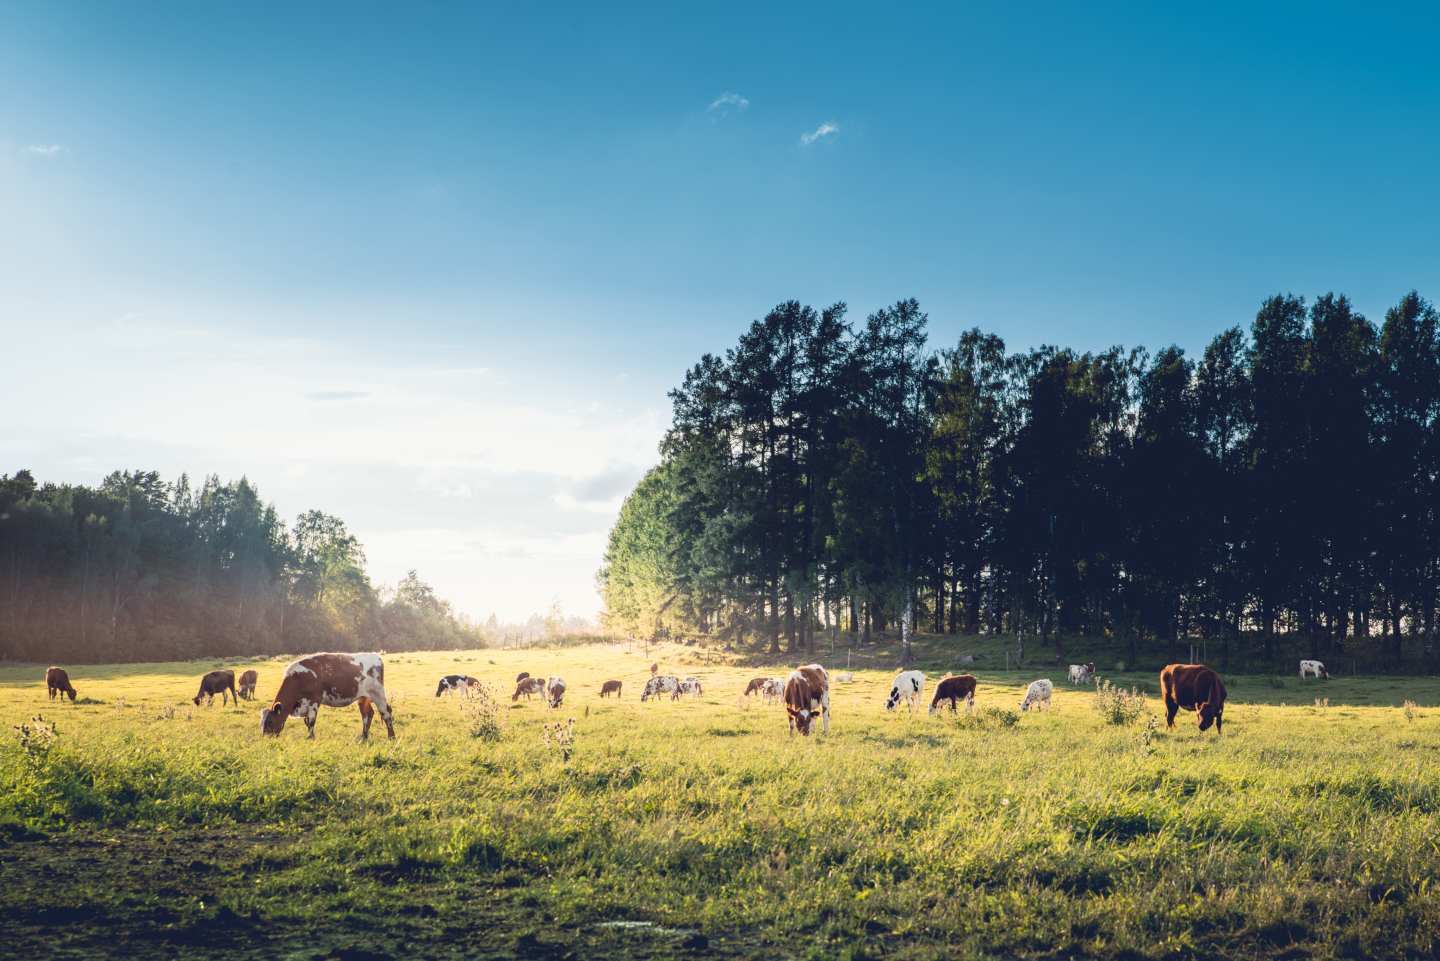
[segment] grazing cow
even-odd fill
[[[938,711],[942,701],[949,700],[951,712],[958,712],[958,702],[963,699],[967,704],[967,712],[973,709],[974,698],[977,686],[977,679],[972,674],[945,676],[937,685],[929,710],[930,715]]]
[[[517,683],[515,691],[512,695],[512,702],[523,696],[528,700],[535,695],[545,693],[546,683],[544,679],[536,677],[526,677]]]
[[[912,713],[918,707],[925,682],[925,675],[920,670],[910,670],[899,673],[894,679],[891,690],[885,703],[885,710],[893,712],[902,700],[906,702],[908,708]]]
[[[516,680],[517,684],[531,677],[530,673],[527,671],[522,671],[517,675]]]
[[[844,671],[842,672],[838,672],[835,677],[836,682],[843,683],[853,683],[855,679],[854,673],[850,671]]]
[[[755,677],[748,683],[743,696],[747,698],[753,694],[758,693],[763,694],[765,686],[770,679],[763,677]]]
[[[53,699],[58,695],[63,699],[67,694],[72,702],[78,697],[69,679],[68,674],[64,669],[53,666],[47,669],[45,677],[47,686],[47,695],[49,699]]]
[[[367,739],[373,715],[378,711],[387,729],[388,738],[394,739],[393,716],[384,688],[383,659],[376,653],[319,653],[293,661],[285,670],[280,688],[271,706],[262,712],[262,733],[278,737],[291,714],[302,717],[307,727],[309,739],[314,739],[318,706],[342,707],[357,703],[362,719],[361,741]]]
[[[1073,684],[1082,684],[1089,683],[1095,674],[1096,668],[1094,662],[1090,662],[1085,664],[1073,664],[1069,665],[1069,681]]]
[[[239,679],[239,693],[241,697],[249,700],[253,700],[255,695],[255,690],[258,684],[258,674],[256,670],[251,669],[242,673]]]
[[[1175,717],[1179,709],[1196,710],[1199,730],[1206,731],[1213,723],[1219,735],[1223,727],[1223,712],[1227,691],[1219,676],[1211,668],[1197,664],[1170,664],[1162,670],[1160,677],[1163,698],[1167,714],[1167,727],[1173,727]]]
[[[193,703],[198,706],[203,697],[209,705],[213,700],[213,693],[222,693],[222,705],[228,703],[228,699],[231,695],[238,706],[239,699],[235,684],[235,678],[233,670],[224,669],[209,672],[201,678],[198,694],[193,698]]]
[[[1053,692],[1053,683],[1048,679],[1037,679],[1030,684],[1024,697],[1020,704],[1020,710],[1028,711],[1033,704],[1038,708],[1041,704],[1048,710],[1051,705],[1051,699]]]
[[[682,696],[688,694],[693,694],[697,699],[702,695],[703,691],[701,681],[694,676],[690,676],[681,681],[676,689],[672,694],[672,700],[677,700]]]
[[[1330,679],[1324,664],[1320,661],[1316,660],[1301,660],[1299,663],[1299,675],[1302,680],[1309,677]]]
[[[658,699],[661,694],[668,693],[674,694],[680,688],[680,680],[674,676],[655,676],[648,679],[640,700],[644,702],[653,696]]]
[[[619,680],[607,680],[602,684],[602,688],[600,695],[602,698],[607,696],[611,693],[614,693],[618,700],[621,696],[622,690],[622,682]]]
[[[545,696],[549,708],[555,709],[560,707],[566,690],[566,683],[561,677],[552,676],[547,679],[545,689]]]
[[[760,695],[763,703],[770,703],[778,700],[783,696],[784,682],[778,678],[757,677],[751,680],[747,686],[745,693],[746,698],[755,693]]]
[[[822,732],[828,734],[830,699],[828,675],[822,665],[810,664],[796,669],[787,678],[784,691],[784,697],[791,736],[797,729],[802,736],[810,735],[814,717],[818,714],[821,718]]]
[[[439,680],[435,694],[437,698],[446,693],[456,693],[467,697],[479,690],[481,683],[478,679],[465,675],[453,674],[444,676]]]

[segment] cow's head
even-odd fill
[[[811,732],[812,725],[817,712],[813,711],[809,708],[805,708],[798,710],[791,708],[791,714],[795,725],[800,734],[807,737]]]
[[[201,696],[198,694],[192,699],[192,703],[197,706],[198,706],[201,700]]]
[[[1198,722],[1199,730],[1207,731],[1221,714],[1223,707],[1217,705],[1212,701],[1207,701],[1198,707]]]
[[[885,710],[893,712],[902,696],[899,686],[894,686],[889,694],[885,703]]]
[[[261,725],[262,735],[278,736],[284,728],[289,712],[281,701],[277,700],[272,705],[261,712]]]

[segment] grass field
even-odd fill
[[[226,662],[259,668],[259,699],[238,709],[190,705],[198,678],[213,662],[71,668],[79,703],[47,703],[40,667],[0,667],[0,940],[12,957],[172,957],[182,949],[219,950],[228,958],[576,957],[1417,958],[1440,953],[1440,683],[1435,680],[1231,678],[1224,736],[1199,733],[1186,713],[1173,731],[1105,723],[1089,690],[1069,688],[1062,669],[1011,674],[981,669],[976,715],[956,719],[882,711],[892,669],[858,670],[856,683],[835,685],[830,735],[790,739],[781,708],[738,703],[746,679],[767,671],[672,646],[657,655],[666,672],[703,677],[701,701],[639,703],[647,657],[598,645],[575,649],[388,655],[385,662],[399,739],[359,744],[356,709],[321,709],[315,742],[297,721],[277,740],[261,740],[257,712],[277,686],[283,661]],[[500,691],[499,740],[473,736],[474,705],[432,695],[438,675],[455,671],[481,676]],[[507,698],[515,673],[562,674],[571,688],[562,710]],[[1055,679],[1058,696],[1050,713],[1015,713],[1024,683],[1039,675]],[[541,736],[544,723],[575,718],[571,752]],[[39,714],[57,727],[53,743],[11,730]],[[1159,714],[1153,673],[1115,678],[1149,688],[1148,712]],[[601,680],[625,680],[620,702],[596,697]],[[932,686],[945,658],[931,654]]]

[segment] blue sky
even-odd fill
[[[376,577],[392,581],[412,565],[469,613],[521,616],[556,599],[576,614],[596,610],[591,578],[619,497],[650,461],[667,413],[664,393],[703,350],[723,350],[749,320],[780,300],[848,301],[855,315],[912,294],[930,311],[936,347],[974,324],[999,332],[1013,346],[1177,343],[1193,351],[1275,291],[1346,291],[1373,319],[1409,288],[1440,298],[1440,76],[1432,53],[1440,15],[1426,10],[1223,4],[1181,12],[1162,5],[715,5],[179,5],[0,3],[0,371],[2,472],[28,465],[44,478],[93,482],[115,465],[251,476],[287,517],[315,506],[343,515],[365,540]]]

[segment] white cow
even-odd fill
[[[672,693],[672,700],[678,699],[682,696],[688,694],[692,694],[698,699],[703,693],[701,682],[698,678],[691,676],[681,681],[678,686]]]
[[[843,683],[853,683],[855,679],[854,673],[850,671],[843,671],[837,673],[834,678],[836,682]]]
[[[1324,664],[1318,660],[1300,660],[1299,665],[1299,676],[1302,680],[1308,677],[1313,677],[1317,679],[1322,678],[1328,679],[1329,677]]]
[[[1042,704],[1048,710],[1051,704],[1051,699],[1053,692],[1053,682],[1048,679],[1037,679],[1028,686],[1024,699],[1020,703],[1020,710],[1028,711],[1033,704],[1038,708]]]
[[[893,712],[902,700],[906,702],[908,710],[912,713],[918,706],[925,683],[925,675],[920,670],[909,670],[898,673],[892,684],[892,688],[885,703],[885,710]]]
[[[657,676],[650,677],[641,696],[642,703],[652,697],[658,698],[661,694],[668,693],[674,694],[680,688],[680,679],[674,676]]]
[[[553,709],[561,706],[566,687],[565,681],[560,676],[550,676],[545,683],[545,695],[548,706]]]
[[[1073,664],[1069,665],[1069,681],[1073,684],[1082,684],[1089,683],[1093,677],[1096,669],[1094,662],[1083,664]]]

